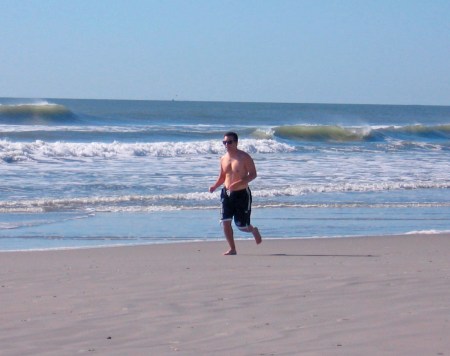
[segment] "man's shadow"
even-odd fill
[[[367,255],[363,254],[294,254],[280,253],[277,253],[273,254],[269,254],[265,256],[280,257],[357,257],[359,258],[364,257],[366,258],[379,257],[379,256],[368,254]]]

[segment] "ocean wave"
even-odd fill
[[[0,201],[0,213],[36,213],[66,211],[105,212],[134,211],[167,211],[188,209],[192,209],[193,205],[188,203],[197,202],[218,201],[218,195],[207,192],[200,192],[198,193],[168,194],[164,195],[135,195],[113,196],[107,197],[103,196],[70,198],[46,198],[26,200],[4,201]],[[196,208],[202,208],[197,205]]]
[[[450,125],[441,125],[431,126],[421,125],[411,125],[399,127],[390,127],[383,130],[389,131],[393,130],[397,132],[402,132],[414,134],[414,135],[429,136],[431,135],[440,137],[447,138],[450,133]]]
[[[286,139],[296,140],[319,141],[340,141],[338,142],[358,141],[362,140],[367,134],[366,129],[360,128],[345,128],[338,126],[325,126],[303,125],[293,125],[289,126],[278,126],[273,129],[274,136]]]
[[[431,229],[429,230],[417,230],[406,232],[405,235],[418,235],[416,234],[427,235],[444,234],[444,233],[446,234],[450,233],[450,230],[441,230]]]
[[[348,127],[321,125],[300,125],[278,126],[272,129],[273,136],[285,139],[300,141],[339,142],[370,141],[383,141],[387,139],[409,140],[413,142],[419,140],[446,140],[450,139],[450,125],[440,125],[430,126],[418,124],[417,125],[395,126],[372,126]],[[267,132],[259,131],[258,135],[267,135]]]
[[[219,143],[224,130],[220,131],[215,128],[196,125],[178,125],[174,126],[157,124],[141,125],[128,125],[124,126],[116,125],[81,125],[77,124],[76,120],[69,120],[70,124],[63,122],[66,125],[60,125],[55,123],[51,125],[30,125],[4,124],[2,125],[0,120],[0,139],[6,139],[17,142],[39,140],[47,141],[86,142],[110,142],[114,141],[125,142],[144,142],[167,141],[171,142],[209,140],[217,140]],[[242,134],[249,137],[254,138],[254,136]],[[82,119],[77,122],[81,123]]]
[[[110,142],[73,142],[59,141],[53,142],[38,140],[31,142],[15,142],[8,139],[0,139],[0,162],[9,163],[31,161],[52,161],[102,159],[112,160],[117,159],[124,159],[136,157],[175,157],[224,154],[223,145],[216,140],[184,142],[120,142],[116,141]],[[280,142],[273,139],[242,139],[240,143],[240,148],[252,154],[278,154],[311,151],[322,151],[327,154],[331,147],[325,146],[320,147],[303,145],[296,145]],[[450,149],[450,143],[433,143],[390,140],[392,141],[377,144],[369,147],[349,146],[335,146],[331,148],[335,152],[342,152],[363,150],[387,152],[392,151],[417,150],[436,151]]]
[[[2,115],[1,110],[9,107],[15,110],[27,112],[28,109],[22,109],[29,104],[19,105],[0,105],[0,137],[6,138],[17,141],[38,139],[82,142],[108,142],[112,140],[123,142],[137,141],[146,142],[153,142],[157,140],[164,140],[172,142],[183,141],[202,141],[216,140],[221,137],[225,128],[209,125],[173,125],[150,123],[143,125],[134,125],[130,123],[122,125],[112,124],[93,124],[87,120],[78,118],[63,106],[52,104],[34,104],[27,115],[13,117]],[[420,125],[393,126],[381,125],[348,127],[335,125],[315,125],[304,124],[300,125],[266,126],[242,126],[235,129],[240,133],[241,141],[245,139],[282,141],[297,145],[302,142],[329,143],[352,143],[356,145],[367,142],[384,143],[398,142],[415,143],[444,143],[450,141],[450,125]],[[36,114],[41,110],[47,110],[54,114],[42,115]],[[35,110],[35,115],[31,113]]]
[[[0,104],[0,123],[7,124],[35,125],[42,124],[46,125],[54,123],[58,123],[66,120],[76,118],[73,112],[63,105],[52,103],[45,101],[38,101],[40,102],[13,104]]]
[[[263,189],[252,193],[255,197],[264,198],[289,197],[295,197],[309,194],[324,193],[370,192],[372,192],[406,190],[429,189],[450,189],[450,181],[437,182],[421,181],[399,181],[395,182],[376,182],[340,183],[318,184],[310,184],[294,185],[283,188],[269,189]]]
[[[149,212],[183,210],[216,209],[219,199],[219,192],[212,193],[202,192],[139,195],[93,196],[65,198],[43,197],[44,198],[4,201],[0,201],[0,213],[40,213],[70,211],[81,211],[85,213],[102,212]],[[389,207],[394,208],[450,207],[450,202],[336,202],[322,202],[316,203],[312,202],[290,201],[290,197],[299,197],[310,194],[323,193],[372,192],[400,190],[435,189],[450,189],[450,182],[387,182],[382,184],[368,183],[340,184],[325,184],[284,187],[269,189],[259,189],[255,186],[252,191],[255,208],[278,208],[286,207],[309,208],[384,208]]]
[[[0,140],[0,160],[7,163],[32,160],[38,161],[52,159],[60,160],[69,159],[76,159],[99,158],[107,159],[148,156],[155,157],[173,157],[197,155],[218,154],[222,154],[224,150],[221,142],[213,141],[181,142],[134,143],[122,143],[118,142],[108,143],[97,142],[85,143],[52,142],[38,141],[27,143],[19,142],[12,142],[5,140]],[[244,140],[240,144],[241,148],[251,153],[283,153],[295,151],[295,147],[272,140]]]
[[[196,199],[198,204],[187,203],[183,204],[179,202],[175,203],[167,203],[168,198],[164,199],[164,203],[158,202],[157,198],[139,197],[133,200],[121,197],[113,198],[105,198],[99,197],[95,198],[51,199],[42,199],[13,202],[0,202],[0,213],[4,214],[13,213],[28,213],[28,214],[56,212],[79,212],[91,214],[100,213],[116,213],[120,212],[133,213],[146,212],[144,213],[196,210],[212,210],[217,209],[218,196],[208,193],[209,197],[204,199]],[[265,202],[258,200],[254,200],[253,209],[276,209],[281,208],[318,209],[360,209],[365,208],[369,209],[404,208],[446,208],[450,207],[450,202],[385,202],[381,203],[359,202],[327,202],[315,203],[283,202]],[[1,223],[0,230],[14,229],[22,225]],[[390,219],[387,217],[383,217],[382,220]],[[189,199],[181,199],[187,202]]]
[[[344,203],[336,203],[332,202],[330,203],[268,203],[270,204],[258,203],[254,204],[253,208],[257,209],[272,208],[290,208],[313,209],[360,209],[364,208],[371,209],[384,209],[391,208],[395,209],[404,208],[429,208],[450,207],[450,202],[396,202],[374,203],[366,202]],[[379,220],[395,220],[397,217],[388,217],[382,216]]]

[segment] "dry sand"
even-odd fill
[[[211,242],[39,252],[0,252],[0,301],[1,305],[0,336],[0,355],[13,355],[217,355],[450,355],[450,235],[410,235],[401,237],[379,237],[301,240],[267,240],[257,247],[253,241],[237,241],[238,256],[222,256],[226,243]]]

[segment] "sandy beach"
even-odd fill
[[[0,253],[1,278],[0,287],[1,311],[0,354],[5,355],[74,355],[78,354],[119,355],[444,355],[450,355],[450,234],[327,239],[267,240],[257,247],[253,241],[237,241],[238,256],[221,256],[226,247],[226,242],[210,242],[54,251],[12,252]]]

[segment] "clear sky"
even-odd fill
[[[129,99],[325,103],[415,104],[450,105],[450,1],[445,0],[150,0],[0,0],[0,97]]]

